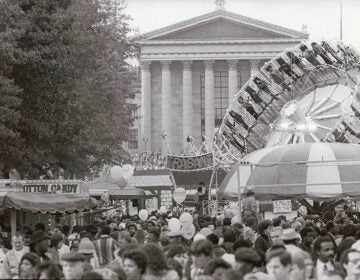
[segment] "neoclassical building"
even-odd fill
[[[138,152],[150,151],[157,153],[179,153],[185,148],[187,136],[192,136],[197,144],[201,143],[202,136],[206,136],[207,142],[211,140],[214,130],[221,122],[225,112],[232,100],[234,95],[240,88],[261,65],[286,48],[291,47],[307,38],[307,34],[233,13],[220,8],[212,12],[156,30],[142,35],[138,42],[141,48],[140,64],[141,68],[141,98],[139,127],[132,132],[139,134],[134,136],[138,141]]]

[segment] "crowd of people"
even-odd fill
[[[184,234],[181,229],[174,231],[168,223],[172,212],[164,213],[153,212],[148,219],[143,221],[136,217],[125,216],[108,219],[102,218],[89,225],[69,227],[61,224],[47,230],[44,224],[38,223],[34,229],[27,228],[22,232],[17,232],[11,239],[11,248],[6,248],[2,238],[0,244],[0,275],[2,279],[126,279],[133,280],[174,279],[206,280],[273,279],[277,280],[332,279],[360,279],[360,228],[344,215],[325,223],[305,215],[289,220],[284,216],[279,216],[271,220],[260,220],[250,215],[243,222],[237,217],[226,216],[212,217],[193,213],[193,224],[196,229],[196,234]]]

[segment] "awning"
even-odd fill
[[[145,194],[143,190],[136,188],[130,183],[122,190],[117,183],[112,178],[110,174],[106,174],[98,178],[93,181],[88,183],[90,196],[101,196],[104,192],[108,192],[112,199],[126,199],[141,198],[145,198]]]
[[[89,210],[95,206],[93,200],[87,196],[70,194],[42,193],[9,192],[5,194],[5,195],[1,204],[0,205],[5,208],[10,208],[20,210],[29,211],[35,213],[43,213],[41,214],[49,213],[53,214],[58,213],[70,213],[79,211]],[[2,200],[0,194],[0,202]]]

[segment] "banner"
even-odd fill
[[[207,168],[213,166],[213,155],[212,153],[208,153],[200,156],[178,156],[168,155],[167,158],[167,168],[171,169],[172,170],[194,170]]]
[[[50,193],[60,193],[75,194],[79,194],[80,192],[79,184],[75,183],[54,184],[42,183],[28,183],[23,185],[23,191],[26,192],[37,193],[41,192]]]
[[[292,211],[292,205],[291,200],[274,200],[273,203],[273,213],[288,213]]]

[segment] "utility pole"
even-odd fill
[[[340,39],[342,42],[342,36],[343,38],[342,33],[342,13],[343,15],[342,8],[342,0],[340,0]]]

